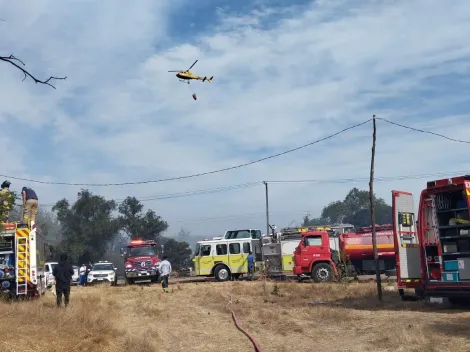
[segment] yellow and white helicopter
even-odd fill
[[[190,80],[200,80],[203,82],[208,81],[206,82],[212,83],[213,76],[209,78],[205,77],[201,77],[196,75],[189,71],[198,61],[197,59],[187,70],[177,70],[167,71],[170,72],[177,72],[176,76],[181,82],[190,83]]]

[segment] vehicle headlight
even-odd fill
[[[126,268],[131,269],[132,268],[132,264],[129,263],[125,265]]]

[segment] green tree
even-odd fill
[[[168,223],[165,221],[152,210],[149,210],[145,213],[143,213],[143,204],[134,197],[127,197],[119,206],[118,210],[120,214],[119,220],[122,230],[132,239],[158,240],[162,233],[168,229]]]
[[[52,209],[57,213],[57,217],[62,229],[62,237],[59,247],[67,252],[75,260],[79,260],[83,262],[101,259],[106,252],[108,245],[118,233],[120,229],[120,222],[112,217],[112,213],[116,208],[116,204],[114,200],[106,200],[103,196],[93,195],[89,190],[81,190],[75,203],[71,207],[65,198],[57,202]]]
[[[358,227],[370,226],[370,213],[369,192],[365,190],[360,190],[357,188],[352,188],[346,196],[343,201],[338,201],[332,202],[323,208],[320,218],[310,219],[308,216],[304,218],[304,226],[312,226],[325,224],[344,223],[350,223]],[[390,205],[386,204],[385,200],[374,195],[376,210],[376,223],[379,224],[392,223],[392,209]]]
[[[191,254],[192,252],[188,243],[184,241],[179,241],[172,239],[165,238],[163,243],[164,245],[164,254],[168,256],[168,259],[172,265],[175,270],[191,266]]]
[[[310,218],[309,214],[308,216],[307,214],[305,217],[304,215],[303,221],[301,226],[307,227],[308,226],[318,226],[322,225],[329,224],[329,219],[317,218]]]

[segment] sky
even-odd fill
[[[2,175],[51,182],[108,184],[162,179],[202,173],[242,164],[306,144],[372,118],[372,114],[390,121],[464,140],[470,140],[470,46],[470,3],[465,0],[444,1],[430,0],[287,1],[251,0],[235,1],[219,0],[142,0],[135,2],[116,0],[46,0],[25,2],[0,0],[0,56],[13,54],[26,64],[25,68],[40,79],[52,76],[67,76],[67,80],[54,82],[56,89],[25,79],[15,67],[0,61],[0,162]],[[325,204],[343,199],[352,187],[368,189],[372,127],[371,122],[309,147],[239,169],[174,181],[103,187],[82,187],[107,198],[121,201],[127,196],[135,196],[169,223],[168,236],[176,235],[182,227],[194,236],[212,237],[234,228],[265,228],[265,190],[262,181],[318,180],[322,182],[280,183],[268,182],[271,223],[281,227],[299,224],[304,215],[318,216]],[[390,203],[392,189],[412,191],[416,202],[427,181],[470,172],[469,145],[405,129],[378,119],[375,176],[392,178],[375,182],[375,193]],[[10,180],[14,191],[28,185],[38,192],[41,207],[49,208],[62,197],[74,202],[81,187]],[[168,70],[186,70],[195,60],[199,60],[191,71],[202,76],[214,76],[213,82],[183,84]],[[396,180],[396,176],[414,176]]]

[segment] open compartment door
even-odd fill
[[[395,239],[395,243],[397,256],[397,273],[398,279],[402,281],[413,280],[417,280],[421,279],[421,253],[419,239],[416,227],[416,223],[414,209],[414,199],[411,193],[400,191],[392,191],[393,226],[393,231]]]

